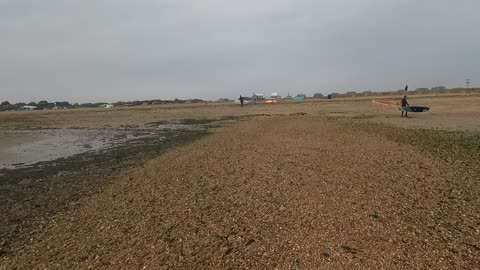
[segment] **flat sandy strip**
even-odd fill
[[[478,169],[447,162],[430,156],[413,147],[400,145],[379,136],[355,129],[347,123],[320,117],[296,115],[268,117],[237,123],[187,146],[173,150],[119,177],[117,182],[84,202],[81,208],[71,216],[51,225],[42,235],[34,236],[31,246],[12,256],[0,259],[0,269],[301,269],[476,269],[480,264],[480,215]]]

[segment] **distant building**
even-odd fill
[[[275,92],[271,94],[270,99],[279,99],[282,97],[277,93]]]
[[[254,103],[254,100],[252,98],[248,97],[244,97],[243,100],[244,105],[251,103]],[[240,99],[237,99],[233,101],[235,104],[241,104],[241,103]]]
[[[24,110],[36,110],[37,108],[37,106],[25,105],[26,106],[22,106],[21,109]]]
[[[363,94],[371,94],[373,92],[371,91],[363,91]]]
[[[264,95],[262,94],[253,93],[252,98],[256,100],[262,100],[264,99]]]
[[[190,103],[201,103],[206,102],[204,100],[200,99],[192,99],[188,100],[189,102]]]
[[[435,90],[444,90],[448,89],[444,86],[435,86],[437,87],[433,87],[430,89]]]
[[[322,93],[314,93],[313,98],[323,98],[324,97]]]
[[[296,101],[301,101],[305,99],[306,97],[306,95],[304,94],[297,94],[294,99]]]

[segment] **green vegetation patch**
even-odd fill
[[[361,124],[356,124],[365,130],[381,134],[394,141],[400,143],[412,145],[439,156],[446,157],[450,157],[458,155],[463,158],[480,158],[480,133],[471,131],[453,131],[437,129],[414,129],[393,127],[380,124],[365,123]]]
[[[170,124],[190,126],[197,126],[203,128],[208,127],[206,128],[218,127],[223,125],[227,122],[234,121],[245,120],[253,118],[259,116],[271,116],[264,114],[259,114],[255,115],[233,116],[224,116],[220,118],[189,118],[173,120],[160,120],[158,121],[145,123],[145,127],[157,127],[163,125],[170,125]]]
[[[14,126],[28,124],[32,124],[36,122],[35,120],[29,117],[19,116],[0,116],[0,126]]]
[[[219,120],[215,119],[203,118],[193,118],[191,119],[182,119],[178,121],[176,121],[176,123],[186,125],[203,125],[212,123]]]
[[[398,141],[420,146],[424,149],[434,153],[443,155],[452,153],[453,152],[463,152],[466,154],[479,156],[480,150],[480,134],[466,131],[451,131],[432,129],[403,129],[405,130],[395,132],[392,138]]]

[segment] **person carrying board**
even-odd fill
[[[405,113],[405,117],[408,117],[408,108],[409,104],[407,100],[407,96],[405,95],[401,101],[401,117],[404,117],[404,111]]]

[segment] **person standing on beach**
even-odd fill
[[[405,91],[408,91],[408,83],[405,87]]]
[[[401,101],[401,117],[403,117],[404,116],[404,112],[405,112],[405,117],[408,117],[408,108],[409,104],[407,100],[407,96],[405,95]]]
[[[239,99],[242,107],[244,104],[244,99],[240,94],[240,98]]]

